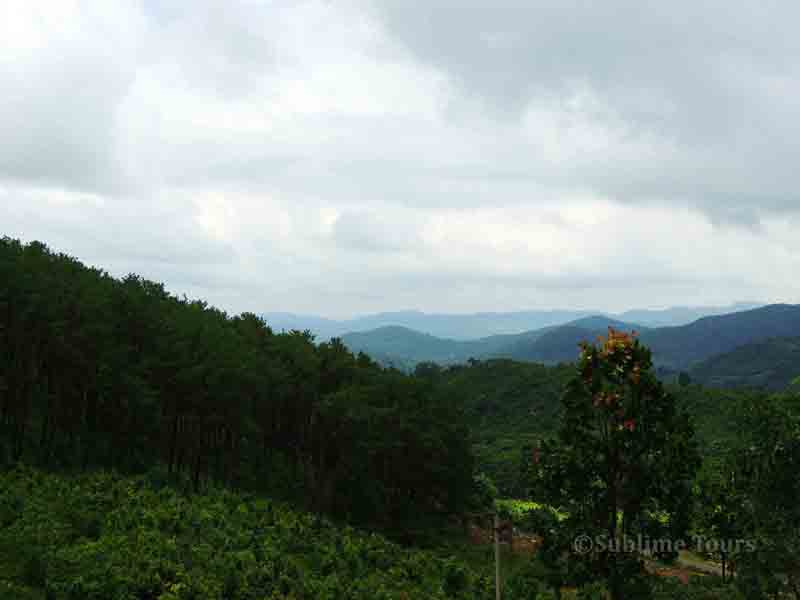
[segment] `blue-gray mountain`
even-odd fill
[[[334,320],[312,315],[301,315],[289,313],[267,313],[262,316],[274,330],[310,330],[321,341],[351,333],[369,331],[386,327],[402,327],[438,337],[454,340],[473,340],[499,335],[512,335],[565,324],[596,315],[605,318],[652,327],[685,325],[705,316],[731,313],[754,308],[762,305],[750,303],[738,303],[725,307],[676,307],[659,310],[630,310],[618,315],[595,310],[535,310],[503,313],[499,312],[488,312],[469,314],[430,314],[417,311],[387,312],[359,317],[348,320]]]
[[[473,340],[464,340],[441,338],[402,327],[383,327],[371,331],[352,333],[342,336],[343,342],[354,351],[362,351],[381,360],[392,362],[397,366],[408,366],[427,361],[448,364],[464,362],[470,359],[504,358],[548,364],[570,362],[576,358],[580,341],[594,341],[598,336],[606,333],[608,326],[623,330],[637,330],[643,343],[652,349],[656,365],[671,370],[689,370],[712,357],[730,352],[744,345],[763,342],[772,338],[800,336],[800,305],[777,304],[721,315],[704,317],[686,325],[667,327],[647,327],[602,316],[585,317],[563,325],[546,327],[514,335],[488,336]]]
[[[785,389],[800,377],[800,337],[778,337],[741,346],[730,352],[714,356],[698,364],[690,373],[693,381],[709,387],[748,388],[764,388],[774,391]]]

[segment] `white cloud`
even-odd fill
[[[190,9],[152,0],[142,3],[14,2],[0,6],[0,216],[4,233],[45,242],[118,274],[133,270],[233,310],[316,312],[335,316],[382,309],[499,310],[541,306],[610,309],[670,304],[722,303],[740,299],[799,301],[800,244],[794,239],[800,205],[794,184],[800,117],[797,102],[800,47],[791,29],[797,8],[788,2],[734,10],[726,3],[665,5],[507,2],[482,8],[444,0],[423,4],[390,1],[196,2]]]

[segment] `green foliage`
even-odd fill
[[[653,600],[744,600],[749,597],[741,594],[732,583],[723,582],[720,578],[712,576],[698,576],[690,576],[688,584],[681,582],[677,579],[672,577],[659,578],[653,581]]]
[[[737,585],[748,598],[770,598],[780,594],[792,593],[796,599],[800,596],[800,507],[797,501],[800,495],[800,412],[796,408],[800,397],[762,396],[755,401],[740,407],[740,431],[741,445],[733,452],[731,466],[736,492],[742,499],[735,522],[738,530],[753,547],[737,556]]]
[[[473,488],[471,506],[472,510],[488,510],[492,508],[498,496],[498,491],[490,477],[483,473],[479,473],[473,477]]]
[[[160,285],[131,274],[120,281],[36,242],[26,245],[4,237],[0,242],[0,465],[22,460],[58,469],[114,468],[133,473],[152,472],[152,476],[200,489],[214,480],[245,489],[259,489],[304,503],[307,508],[363,523],[398,528],[419,515],[443,515],[463,509],[472,486],[472,459],[468,429],[454,397],[432,393],[430,381],[380,367],[364,354],[354,355],[337,338],[318,345],[307,331],[276,334],[253,313],[231,317],[201,301],[175,298]],[[80,527],[90,539],[99,533],[90,518]],[[0,509],[0,520],[7,519],[7,507]]]
[[[399,547],[378,536],[343,527],[318,516],[295,512],[280,504],[253,496],[214,488],[188,497],[168,487],[153,488],[144,477],[126,478],[107,473],[68,477],[49,475],[23,467],[0,475],[0,497],[6,503],[25,493],[26,505],[17,518],[0,529],[0,592],[16,589],[15,595],[0,593],[5,598],[38,598],[39,592],[54,600],[78,598],[90,600],[158,598],[162,600],[205,599],[253,600],[265,598],[366,599],[476,599],[492,597],[491,581],[476,574],[461,561]],[[101,524],[98,537],[85,537],[80,524],[89,506]]]
[[[545,441],[533,460],[531,489],[540,491],[552,505],[565,509],[569,516],[555,525],[553,532],[545,536],[544,556],[552,571],[554,582],[582,584],[605,578],[612,598],[648,598],[650,593],[649,580],[643,576],[641,557],[636,553],[614,551],[622,536],[647,535],[652,538],[667,537],[676,540],[682,539],[689,526],[692,484],[699,460],[688,415],[682,412],[651,371],[651,353],[633,337],[611,330],[601,346],[584,345],[575,373],[563,397],[564,410],[557,442]],[[572,543],[580,535],[592,540],[605,539],[607,545],[582,552]],[[668,519],[656,519],[657,514],[666,514]]]
[[[759,388],[775,391],[786,389],[800,373],[800,337],[779,337],[744,345],[726,353],[712,357],[695,366],[692,370],[692,374],[699,383],[712,387]]]
[[[658,365],[681,369],[687,369],[711,357],[733,351],[739,347],[777,337],[791,337],[800,335],[800,307],[796,305],[776,304],[754,309],[716,316],[705,317],[683,326],[657,328],[643,331],[640,337],[642,343],[651,349]]]
[[[530,533],[545,535],[555,527],[557,523],[566,519],[568,515],[548,505],[530,501],[511,499],[500,499],[495,502],[496,509],[502,518],[510,521],[520,530]]]
[[[543,365],[499,360],[473,361],[469,364],[444,368],[432,379],[435,392],[439,397],[459,399],[471,431],[477,470],[489,474],[503,496],[522,496],[527,492],[521,479],[523,449],[530,446],[543,436],[551,434],[557,426],[561,394],[572,372],[570,366],[548,367]]]

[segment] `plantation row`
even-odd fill
[[[371,600],[408,598],[475,599],[491,597],[491,582],[470,572],[462,562],[400,548],[377,535],[360,533],[349,527],[338,528],[322,517],[291,511],[281,504],[220,489],[187,496],[146,478],[123,478],[108,474],[95,474],[69,478],[21,468],[0,475],[0,598],[39,598],[95,600],[176,599],[212,600],[299,599],[337,600],[343,598]]]
[[[405,549],[377,535],[330,523],[326,518],[289,509],[285,504],[220,488],[187,494],[166,483],[166,473],[155,470],[146,476],[124,477],[105,472],[72,476],[55,475],[20,466],[0,473],[0,597],[18,600],[220,600],[358,600],[493,600],[492,560],[475,561],[447,554]],[[527,558],[519,561],[516,569],[504,577],[505,600],[551,600],[556,597],[546,587],[546,571],[540,561]],[[704,577],[685,587],[674,579],[652,578],[655,599],[735,599],[743,597],[714,577]],[[565,598],[599,598],[604,587],[597,585],[563,594]]]

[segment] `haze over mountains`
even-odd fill
[[[275,330],[310,330],[322,341],[350,333],[367,331],[391,326],[402,327],[434,336],[456,340],[471,340],[498,335],[511,335],[569,323],[583,318],[595,316],[651,327],[684,325],[706,316],[726,314],[756,308],[764,304],[748,302],[739,302],[728,306],[706,307],[672,307],[664,309],[633,309],[618,314],[595,310],[536,310],[512,312],[485,312],[469,314],[426,313],[419,311],[386,312],[362,316],[347,320],[335,320],[312,315],[301,315],[283,312],[270,312],[263,315],[268,324]]]
[[[362,351],[382,362],[401,368],[413,368],[417,363],[428,361],[446,365],[466,362],[470,359],[502,358],[547,364],[571,362],[575,359],[580,341],[593,341],[610,327],[622,330],[638,330],[640,340],[653,351],[654,362],[664,373],[687,371],[698,381],[727,386],[748,386],[783,387],[800,373],[794,371],[798,349],[796,338],[800,337],[800,305],[777,304],[751,308],[739,303],[723,314],[715,314],[721,309],[705,309],[710,313],[688,323],[666,326],[651,326],[669,319],[677,321],[693,315],[701,309],[678,308],[661,311],[629,311],[623,314],[639,316],[646,323],[627,321],[603,315],[583,316],[565,323],[551,324],[519,333],[492,335],[471,339],[437,336],[402,325],[384,325],[365,331],[355,331],[341,335],[343,341],[354,352]],[[377,324],[393,321],[441,324],[447,322],[452,327],[458,315],[425,315],[421,313],[394,313],[363,318],[349,324]],[[576,314],[568,311],[515,313],[513,318],[522,319],[523,313],[528,318],[548,322]],[[465,315],[463,319],[474,326],[481,322],[479,315]]]

